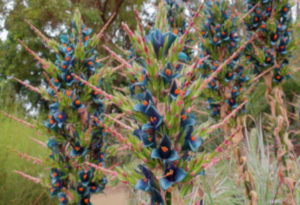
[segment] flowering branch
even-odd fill
[[[13,171],[17,174],[21,175],[22,177],[29,180],[35,182],[33,183],[39,184],[40,183],[40,179],[39,178],[28,175],[20,171],[17,170]]]

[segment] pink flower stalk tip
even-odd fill
[[[143,145],[143,143],[138,143],[138,151],[141,152]]]
[[[147,44],[146,46],[145,44],[144,49],[147,55],[148,53],[149,55],[149,50]]]
[[[70,74],[79,81],[80,81],[86,85],[91,88],[95,91],[99,93],[105,97],[106,98],[110,100],[113,99],[112,95],[109,94],[102,90],[103,89],[98,88],[95,86],[91,84],[87,81],[83,79],[74,73]]]
[[[96,37],[99,39],[103,37],[103,35],[111,23],[115,17],[116,16],[116,12],[114,12],[102,28],[99,32]]]
[[[125,178],[127,178],[127,174],[124,172],[123,171],[122,176]]]
[[[28,175],[20,171],[16,170],[14,172],[20,175],[24,178],[29,180],[32,181],[37,184],[40,183],[40,179],[39,178]]]
[[[176,52],[177,48],[175,45],[173,48],[173,52]]]
[[[5,116],[18,122],[22,124],[31,128],[35,128],[36,127],[32,124],[28,122],[26,122],[26,121],[15,117],[1,110],[0,109],[0,113],[4,114]]]
[[[222,152],[223,150],[222,146],[219,146],[216,150],[216,152]]]
[[[23,41],[19,40],[17,41],[33,56],[35,60],[37,60],[40,64],[41,62],[43,69],[44,67],[48,68],[49,66],[44,59],[43,59],[37,54],[26,45],[25,44]]]
[[[117,172],[111,170],[97,165],[89,162],[85,162],[85,164],[98,170],[105,172],[105,173],[110,175],[112,176],[116,176],[117,174]]]
[[[31,28],[35,33],[39,36],[48,44],[50,41],[42,32],[35,27],[32,23],[27,20],[29,19],[24,19],[24,20]]]
[[[128,68],[133,69],[133,66],[128,62],[124,59],[119,56],[113,51],[109,48],[107,46],[103,45],[103,48],[109,52],[114,58],[122,64],[123,64],[128,67]]]
[[[147,63],[148,65],[152,65],[152,62],[150,58],[147,58]]]
[[[139,44],[141,44],[141,40],[142,41],[140,37],[138,37],[137,40]]]
[[[31,156],[25,153],[22,153],[16,150],[14,150],[12,151],[19,155],[20,158],[23,159],[27,159],[27,161],[32,161],[33,164],[42,164],[42,160],[38,158]]]
[[[134,34],[130,29],[126,23],[122,22],[122,26],[124,30],[130,37],[134,37]]]
[[[180,106],[184,103],[183,100],[181,100],[177,102],[177,106]]]

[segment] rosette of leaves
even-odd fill
[[[206,78],[213,72],[217,70],[220,65],[237,51],[240,46],[240,39],[238,35],[238,23],[236,18],[233,14],[232,6],[230,2],[225,0],[220,0],[216,1],[206,1],[204,12],[205,16],[198,29],[201,41],[201,57],[207,57],[205,61],[201,62],[197,67],[201,78]],[[201,97],[205,98],[207,102],[207,107],[213,117],[218,119],[219,118],[223,119],[241,104],[244,100],[246,90],[248,86],[249,77],[250,79],[248,68],[247,70],[242,62],[241,53],[240,53],[209,83],[207,89],[203,92]]]
[[[47,144],[51,152],[49,164],[51,168],[51,174],[49,178],[44,181],[45,185],[50,185],[50,193],[52,197],[57,196],[60,204],[76,203],[81,204],[91,204],[90,200],[91,194],[102,192],[107,184],[107,179],[104,172],[97,169],[99,167],[105,167],[107,151],[107,134],[101,125],[103,121],[104,105],[105,98],[100,91],[102,86],[102,79],[111,73],[108,71],[103,75],[99,56],[95,48],[99,41],[98,36],[92,34],[92,30],[82,23],[81,17],[79,11],[76,11],[74,19],[71,26],[69,34],[64,34],[60,36],[59,42],[51,41],[47,41],[48,45],[56,54],[56,59],[55,63],[41,59],[45,69],[44,73],[48,82],[47,93],[42,94],[49,94],[50,110],[48,119],[44,123],[45,128],[51,137]],[[96,165],[91,167],[90,163]]]
[[[272,78],[270,83],[277,84],[290,77],[290,66],[289,64],[292,51],[295,47],[295,45],[292,36],[292,25],[291,10],[292,6],[289,0],[248,0],[246,4],[249,14],[245,19],[247,29],[250,33],[251,36],[253,32],[256,32],[259,38],[256,39],[253,44],[250,44],[246,50],[245,54],[249,61],[254,64],[254,74],[260,74],[267,70],[271,73]]]

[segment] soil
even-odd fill
[[[126,186],[121,184],[115,187],[107,188],[104,193],[93,196],[91,200],[92,204],[97,205],[126,205],[128,204],[129,192],[126,190],[128,189]]]
[[[98,194],[99,195],[94,195],[91,200],[92,204],[97,205],[129,205],[136,204],[130,198],[134,197],[127,186],[123,184],[120,184],[115,187],[106,188],[104,193]],[[186,205],[183,200],[179,197],[175,197],[176,194],[176,196],[180,196],[180,194],[176,192],[172,199],[174,205]],[[137,204],[145,205],[146,204],[140,203]]]

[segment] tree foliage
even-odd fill
[[[66,31],[69,27],[68,23],[71,19],[75,9],[78,8],[82,14],[83,19],[88,27],[92,28],[94,32],[98,32],[99,28],[107,22],[113,13],[117,13],[101,41],[106,44],[112,42],[129,47],[129,42],[125,37],[124,32],[121,28],[122,19],[127,19],[127,23],[131,27],[135,26],[134,14],[133,9],[139,9],[143,4],[143,0],[137,0],[72,0],[0,0],[0,15],[4,21],[4,26],[0,29],[3,31],[4,29],[8,31],[7,39],[1,43],[0,56],[1,65],[0,66],[0,79],[4,79],[12,75],[23,80],[28,80],[33,85],[37,86],[43,83],[41,76],[41,67],[35,64],[33,59],[20,46],[17,39],[22,39],[31,49],[40,53],[42,58],[51,59],[55,59],[55,54],[47,52],[47,47],[42,45],[40,39],[35,36],[30,28],[23,20],[27,19],[40,30],[46,33],[46,37],[57,37],[59,33]],[[23,96],[27,96],[27,100],[34,105],[42,103],[38,95],[34,93],[27,92],[21,85],[14,84],[16,91]],[[100,46],[98,49],[101,53]]]

